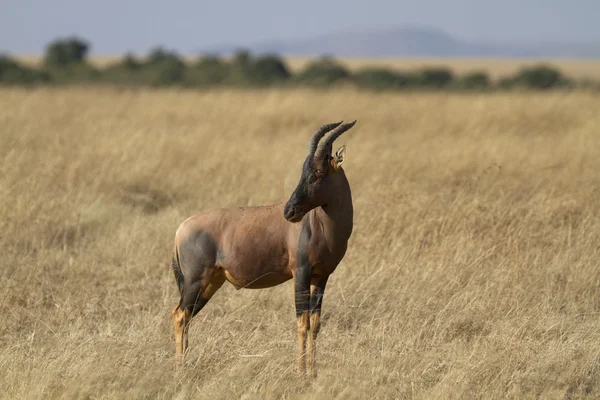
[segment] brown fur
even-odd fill
[[[275,286],[294,278],[296,282],[297,324],[298,330],[298,369],[304,373],[307,337],[309,369],[314,372],[314,343],[320,326],[320,303],[328,276],[334,271],[345,254],[353,223],[353,212],[350,188],[341,164],[343,157],[340,152],[334,158],[330,155],[320,158],[308,157],[299,186],[303,195],[290,198],[287,204],[281,203],[269,206],[228,208],[207,210],[189,218],[180,225],[175,235],[175,253],[180,264],[178,270],[183,278],[181,302],[173,311],[176,342],[176,354],[181,360],[187,348],[187,328],[190,320],[208,301],[227,279],[236,288],[260,289]],[[310,294],[309,284],[321,281],[318,303]],[[315,174],[320,179],[310,186],[304,176]],[[309,305],[314,302],[319,305],[319,310],[310,315]],[[288,209],[293,211],[293,216],[284,217]],[[297,282],[306,276],[307,282]],[[304,284],[306,291],[299,290]],[[314,284],[310,288],[314,293]]]

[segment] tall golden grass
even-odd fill
[[[377,94],[354,91],[267,90],[249,91],[114,90],[95,88],[4,89],[0,93],[0,398],[78,398],[351,398],[596,398],[600,397],[600,96],[583,93],[491,94]],[[184,366],[176,367],[170,311],[179,298],[169,265],[174,233],[181,220],[208,207],[273,203],[285,200],[296,183],[310,133],[323,122],[358,119],[358,124],[335,144],[347,144],[346,170],[354,195],[355,227],[347,255],[330,280],[324,300],[323,328],[319,337],[319,377],[311,381],[295,376],[295,325],[292,283],[270,289],[237,291],[227,283],[193,321],[190,332],[191,351]]]

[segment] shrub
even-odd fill
[[[229,72],[229,65],[216,56],[207,56],[200,59],[197,63],[186,70],[185,83],[189,85],[197,85],[201,86],[222,84],[225,81]]]
[[[247,50],[242,49],[235,53],[227,71],[226,78],[223,82],[234,86],[248,86],[252,83],[251,56]]]
[[[52,42],[47,46],[45,55],[44,64],[49,67],[58,68],[85,62],[89,49],[89,45],[84,41],[75,37],[71,37],[64,39],[58,39]]]
[[[148,78],[144,76],[144,64],[132,54],[128,53],[118,62],[105,68],[102,74],[102,80],[106,82],[128,84],[133,84],[148,83]]]
[[[58,83],[81,83],[97,81],[101,79],[102,75],[101,71],[86,63],[80,63],[78,64],[67,65],[62,67],[50,67],[45,69],[44,72],[51,77],[51,81]]]
[[[0,55],[0,83],[9,84],[28,84],[42,82],[46,82],[50,79],[48,75],[39,71],[26,67],[20,64],[6,55]]]
[[[236,86],[264,86],[283,82],[289,79],[291,75],[283,61],[277,55],[266,55],[255,58],[246,50],[239,50],[234,56],[230,65],[225,68],[225,76],[222,82]]]
[[[556,87],[566,83],[566,80],[558,69],[545,65],[535,66],[521,69],[514,78],[514,84],[527,88],[542,89],[548,89]]]
[[[453,73],[449,69],[442,67],[437,67],[433,68],[424,68],[418,73],[417,84],[421,86],[435,88],[442,88],[451,84],[454,78]]]
[[[392,89],[404,86],[408,83],[408,79],[405,76],[390,70],[382,68],[365,68],[355,73],[353,77],[354,82],[356,83],[358,87],[379,90]]]
[[[491,86],[491,82],[489,76],[484,72],[472,72],[458,78],[455,83],[457,88],[461,89],[474,90],[481,90],[489,88]]]
[[[186,67],[182,58],[178,56],[175,52],[167,51],[161,48],[156,48],[151,51],[147,59],[146,63],[142,64],[145,71],[144,76],[147,76],[150,84],[157,86],[164,86],[182,82],[185,74]]]
[[[127,53],[122,60],[118,66],[126,70],[132,71],[136,71],[142,68],[143,64],[140,60],[139,60],[131,53]]]
[[[289,79],[291,75],[288,69],[282,60],[278,57],[274,55],[267,55],[258,58],[250,63],[250,79],[253,84],[264,85],[283,82]]]
[[[153,85],[160,86],[171,85],[182,81],[184,76],[185,71],[185,67],[181,64],[170,61],[159,64],[155,68],[155,74],[154,74],[151,82]]]
[[[59,82],[82,82],[93,81],[99,79],[101,75],[100,71],[86,63],[86,58],[89,51],[89,45],[84,40],[74,37],[58,39],[52,42],[47,46],[44,61],[44,73],[51,77],[52,81]]]
[[[301,84],[312,86],[325,86],[342,81],[350,77],[350,74],[348,70],[333,59],[329,58],[324,58],[314,61],[307,65],[306,68],[295,77],[295,81]]]

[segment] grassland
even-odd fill
[[[254,91],[111,90],[98,88],[0,89],[0,398],[79,398],[288,398],[353,399],[376,398],[439,399],[498,398],[600,398],[600,112],[600,96],[582,93],[494,94],[368,94],[355,91],[264,90]],[[355,227],[347,255],[330,280],[324,301],[323,329],[319,337],[320,374],[314,382],[294,375],[296,339],[292,283],[259,291],[237,290],[226,284],[192,323],[190,334],[191,353],[183,367],[176,367],[170,311],[179,298],[169,265],[173,234],[181,221],[197,211],[214,206],[275,203],[286,199],[297,181],[308,138],[316,126],[333,120],[360,120],[336,145],[347,144],[346,170],[354,195]]]

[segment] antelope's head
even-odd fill
[[[300,180],[296,188],[284,208],[284,217],[291,222],[299,222],[311,210],[320,206],[325,206],[337,195],[336,190],[340,187],[337,182],[346,178],[341,167],[345,156],[345,146],[340,147],[332,156],[332,143],[343,133],[353,127],[356,121],[352,122],[345,124],[341,122],[325,125],[319,128],[312,137],[309,143],[307,156],[303,164]]]

